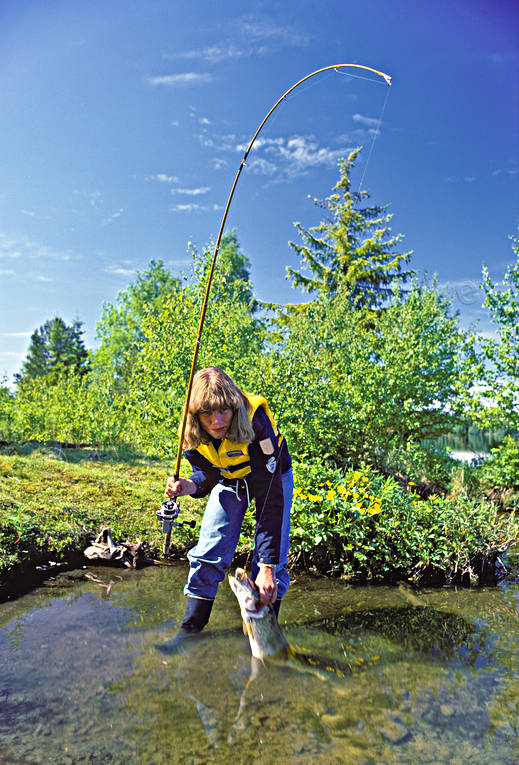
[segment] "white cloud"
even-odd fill
[[[260,20],[249,21],[245,19],[238,20],[240,32],[244,35],[245,39],[250,40],[254,43],[258,43],[266,41],[293,47],[303,47],[309,44],[310,38],[306,36],[299,34],[293,26],[281,26],[272,24],[270,21]]]
[[[217,44],[182,52],[164,55],[164,59],[175,60],[190,60],[203,61],[211,65],[232,60],[236,61],[246,57],[259,56],[264,56],[274,52],[281,47],[303,47],[309,44],[309,38],[296,32],[293,26],[276,26],[267,21],[251,21],[246,18],[240,17],[231,22],[233,29],[233,42],[228,39],[224,39]],[[228,19],[225,26],[229,26]]]
[[[254,158],[247,162],[247,166],[256,174],[264,175],[268,175],[273,176],[278,170],[278,166],[272,162],[263,158]]]
[[[193,189],[181,188],[171,189],[171,194],[182,194],[192,196],[196,196],[203,195],[207,193],[211,190],[211,187],[205,186],[206,187],[191,188]]]
[[[11,269],[0,269],[0,275],[8,276],[9,275],[15,275],[15,271]]]
[[[200,124],[206,125],[210,125],[212,124],[210,120],[209,119],[205,117],[200,117],[199,120]]]
[[[201,49],[194,49],[176,54],[166,54],[164,58],[171,59],[196,60],[204,60],[208,63],[214,64],[225,60],[242,58],[243,56],[250,55],[250,51],[239,47],[233,44],[227,43],[226,44],[209,46]]]
[[[180,213],[185,212],[206,212],[210,209],[206,206],[201,205],[194,203],[190,203],[186,204],[178,204],[168,209],[172,212],[176,212]]]
[[[209,134],[206,132],[202,132],[195,136],[203,147],[210,148],[220,151],[233,151],[237,150],[236,143],[237,139],[235,134],[227,134],[217,135],[213,133]]]
[[[274,172],[273,163],[277,160],[283,163],[282,171],[290,178],[305,172],[310,168],[322,165],[334,165],[339,158],[349,154],[351,148],[343,147],[336,149],[332,149],[327,146],[320,146],[313,136],[297,135],[287,139],[274,139],[270,141],[265,150],[269,157],[268,161],[263,164],[263,171],[270,175]],[[256,171],[262,170],[262,166],[257,162]]]
[[[376,127],[378,128],[380,124],[380,120],[378,118],[374,118],[365,116],[358,113],[353,114],[353,120],[367,127]]]
[[[176,176],[172,176],[165,173],[160,173],[147,177],[146,180],[155,181],[168,184],[178,183],[180,179]]]
[[[102,221],[104,225],[105,224],[109,224],[120,217],[123,213],[124,212],[124,208],[119,208],[119,210],[115,211],[112,215]]]
[[[29,277],[35,281],[44,282],[52,282],[53,280],[49,277],[44,276],[39,274],[31,274]]]
[[[227,160],[220,158],[212,158],[211,161],[214,170],[220,170],[228,166],[228,164]]]
[[[129,268],[122,266],[112,265],[108,266],[104,269],[106,273],[121,276],[133,276],[137,274],[137,270],[133,268]]]
[[[219,211],[224,209],[222,205],[215,203],[211,205],[201,205],[197,203],[187,203],[181,204],[181,203],[169,208],[170,212],[181,213],[204,212],[214,212]]]
[[[203,84],[211,82],[213,79],[212,75],[208,73],[203,73],[188,72],[182,73],[152,77],[148,78],[148,83],[153,86],[159,86],[163,85],[169,87],[184,86],[194,84]]]
[[[30,217],[35,217],[36,215],[36,213],[35,212],[30,210],[22,209],[21,212],[22,214],[27,216]]]
[[[463,177],[457,176],[449,176],[446,178],[446,182],[455,184],[458,183],[473,183],[477,181],[477,178],[473,176],[467,176]]]
[[[281,173],[280,180],[285,180],[307,172],[308,168],[326,165],[335,165],[338,159],[348,155],[353,148],[351,140],[346,136],[342,136],[340,142],[348,141],[348,145],[342,144],[337,149],[325,146],[320,146],[314,136],[308,135],[296,135],[289,137],[258,137],[255,142],[245,164],[253,173],[272,176],[276,173]],[[237,152],[244,153],[247,149],[250,142],[239,141],[234,134],[227,134],[219,135],[214,133],[202,132],[196,136],[203,147],[220,152]],[[214,169],[221,169],[227,165],[228,161],[220,157],[210,159]]]
[[[9,351],[0,351],[0,355],[3,356],[12,357],[16,357],[20,358],[25,356],[25,354],[24,353]]]

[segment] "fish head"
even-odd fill
[[[247,575],[244,569],[237,568],[234,576],[229,575],[229,584],[237,598],[243,616],[256,616],[265,608],[261,605],[259,594],[257,588]]]

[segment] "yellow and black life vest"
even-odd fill
[[[251,469],[248,443],[235,443],[224,437],[217,451],[212,442],[207,444],[201,443],[196,450],[216,467],[220,469],[221,475],[227,479],[242,478],[250,473]],[[252,394],[245,394],[250,404],[249,415],[251,422],[259,406],[263,408],[271,423],[279,445],[281,445],[283,438],[280,434],[265,398]]]

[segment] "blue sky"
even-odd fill
[[[465,324],[480,315],[479,281],[483,262],[497,281],[513,258],[509,236],[517,232],[518,178],[519,6],[512,0],[366,0],[362,3],[345,0],[254,0],[247,2],[196,0],[2,0],[0,7],[0,325],[0,374],[18,371],[32,331],[53,315],[84,321],[86,346],[92,347],[103,301],[111,301],[155,258],[175,271],[189,268],[188,241],[204,247],[216,236],[227,197],[247,144],[270,107],[294,83],[314,70],[337,63],[357,63],[383,71],[394,78],[391,89],[379,78],[353,69],[321,74],[296,90],[276,111],[263,130],[239,182],[228,220],[251,263],[255,291],[261,299],[283,302],[299,299],[285,279],[285,267],[297,263],[287,241],[297,239],[293,221],[315,226],[321,217],[307,196],[326,198],[338,178],[337,159],[359,145],[365,146],[352,183],[369,190],[372,202],[391,205],[393,232],[405,234],[404,249],[413,251],[411,264],[421,275],[449,285]]]

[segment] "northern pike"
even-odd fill
[[[256,658],[262,661],[266,658],[273,657],[285,659],[290,657],[293,653],[280,628],[272,605],[264,605],[260,603],[260,597],[257,589],[243,569],[237,568],[234,576],[229,575],[229,583],[239,603],[242,617],[249,640],[252,654]]]

